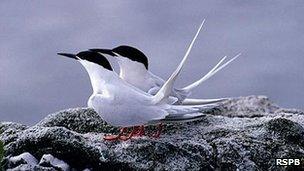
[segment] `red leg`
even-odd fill
[[[157,138],[159,138],[163,128],[163,124],[161,122],[159,125],[158,123],[157,132],[156,133],[152,135],[152,137]]]
[[[120,138],[124,133],[125,131],[126,133],[127,128],[124,127],[120,129],[120,133],[117,135],[105,135],[103,139],[106,140],[111,141],[120,139]]]
[[[136,133],[132,136],[141,136],[145,135],[145,130],[144,125],[142,125],[138,127]]]
[[[131,139],[138,130],[138,126],[134,126],[131,132],[128,136],[120,136],[119,139],[125,141]]]

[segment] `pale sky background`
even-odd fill
[[[183,56],[202,19],[206,17],[206,23],[195,45],[181,77],[178,81],[177,86],[183,86],[199,78],[218,62],[220,58],[226,55],[231,57],[242,51],[242,56],[236,61],[195,90],[192,97],[203,98],[234,97],[252,95],[266,95],[274,102],[283,107],[304,109],[304,9],[304,1],[270,1],[264,0],[198,1],[168,1],[132,0],[108,1],[92,0],[84,1],[68,0],[64,1],[58,0],[41,1],[37,0],[26,1],[12,0],[1,0],[0,5],[0,121],[13,121],[31,125],[39,121],[50,113],[67,108],[86,106],[86,102],[91,93],[91,88],[87,74],[80,64],[75,61],[56,56],[56,52],[69,52],[74,53],[78,51],[96,47],[110,48],[123,44],[131,45],[140,49],[150,58],[150,70],[166,79],[175,68]]]

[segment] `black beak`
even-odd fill
[[[76,59],[78,59],[75,54],[63,53],[56,53],[59,55],[71,58]]]
[[[112,56],[117,56],[111,51],[113,50],[107,49],[89,49],[90,51],[95,52],[96,52],[109,55]]]

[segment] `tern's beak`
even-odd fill
[[[90,51],[95,52],[96,52],[109,55],[112,56],[116,56],[116,54],[111,51],[113,50],[107,49],[89,49]]]
[[[78,59],[76,55],[75,54],[63,53],[56,53],[59,55],[71,58],[76,59]]]

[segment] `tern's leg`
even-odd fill
[[[131,139],[138,131],[140,127],[138,126],[134,126],[132,129],[131,133],[127,136],[120,136],[119,139],[125,141]]]
[[[144,125],[142,125],[138,127],[137,132],[132,136],[141,136],[145,135],[145,130]]]
[[[117,135],[105,135],[103,139],[105,140],[109,140],[109,141],[113,140],[117,140],[121,138],[120,137],[127,131],[127,128],[123,127],[122,129],[121,127],[119,134]]]
[[[151,136],[155,138],[159,138],[159,137],[161,133],[163,128],[163,124],[161,123],[159,124],[158,124],[157,128],[157,132],[156,133]]]

